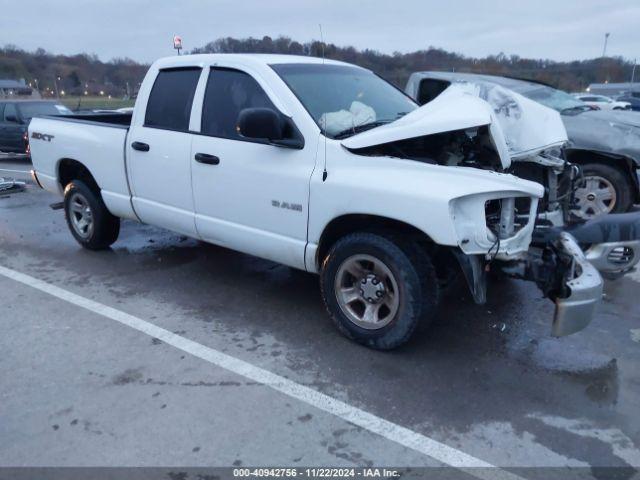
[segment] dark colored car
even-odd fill
[[[640,92],[630,92],[616,97],[616,101],[622,101],[627,102],[631,104],[630,109],[634,111],[640,111]]]
[[[0,152],[22,154],[28,153],[28,142],[26,137],[27,127],[30,121],[34,116],[53,115],[66,115],[72,113],[69,109],[58,102],[42,100],[14,100],[0,99]]]
[[[566,160],[581,167],[585,180],[575,191],[575,214],[580,217],[587,218],[606,213],[621,213],[629,211],[635,203],[640,202],[640,115],[632,111],[596,111],[567,93],[538,82],[483,74],[440,72],[417,72],[412,74],[407,85],[406,92],[422,105],[434,99],[454,82],[484,83],[498,85],[544,105],[559,112],[567,132],[569,141],[564,150]]]

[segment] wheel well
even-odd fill
[[[80,180],[87,184],[91,189],[98,193],[100,192],[100,188],[89,170],[81,163],[72,159],[63,159],[59,162],[58,171],[58,178],[63,190],[72,180]]]
[[[318,265],[327,254],[332,245],[339,239],[350,233],[361,232],[371,232],[401,234],[414,239],[421,245],[432,245],[433,241],[424,232],[413,226],[404,222],[380,216],[364,214],[350,214],[338,217],[332,220],[325,228],[320,238],[317,253],[316,261]]]
[[[566,159],[570,162],[580,165],[591,163],[601,163],[617,169],[626,175],[634,189],[634,197],[635,201],[640,201],[640,187],[638,183],[638,178],[635,172],[636,166],[634,161],[627,157],[619,155],[602,153],[594,151],[577,149],[567,149],[565,152]]]

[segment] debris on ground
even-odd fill
[[[505,323],[501,322],[502,323],[497,323],[492,325],[493,330],[494,329],[498,329],[500,332],[504,332],[507,328],[507,326]]]
[[[11,178],[0,177],[0,192],[6,193],[7,192],[19,192],[24,190],[25,186],[25,182],[16,180]]]

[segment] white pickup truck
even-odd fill
[[[407,341],[418,323],[433,318],[440,291],[456,272],[462,272],[477,304],[486,301],[487,270],[499,268],[516,277],[534,281],[557,306],[551,333],[560,336],[578,331],[588,325],[602,292],[602,279],[569,233],[534,235],[537,206],[545,191],[541,185],[505,173],[514,155],[489,103],[454,87],[423,108],[371,71],[344,63],[307,57],[264,55],[195,55],[160,59],[152,65],[141,86],[133,113],[35,118],[28,127],[35,179],[44,189],[64,195],[65,214],[72,234],[84,248],[105,249],[117,240],[121,218],[140,221],[320,275],[321,291],[327,311],[343,334],[374,349],[391,349]],[[523,155],[534,156],[567,140],[563,132],[533,132]]]

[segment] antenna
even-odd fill
[[[324,117],[323,127],[324,133],[323,132],[324,140],[324,150],[323,173],[323,177],[322,175],[323,182],[326,181],[328,175],[327,170],[327,141],[326,132],[327,134],[326,127],[326,114]],[[324,40],[322,28],[322,24],[319,24],[321,43],[322,63],[324,66],[325,60],[325,53]]]

